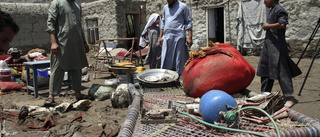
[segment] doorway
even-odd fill
[[[224,29],[224,8],[222,7],[218,7],[220,8],[211,8],[207,10],[207,26],[208,30],[207,32],[208,40],[211,40],[213,42],[217,42],[224,43],[224,34],[225,36]]]
[[[127,14],[126,17],[127,21],[126,25],[127,31],[127,36],[128,38],[135,37],[139,37],[141,32],[140,31],[139,18],[139,14]],[[134,48],[132,49],[137,50],[138,50],[138,47],[139,43],[138,39],[135,39]],[[132,42],[130,41],[128,41],[127,46],[128,49],[130,49],[132,44]]]

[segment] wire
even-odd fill
[[[221,129],[233,131],[238,132],[247,133],[256,135],[265,137],[269,137],[268,136],[260,133],[249,131],[237,129],[230,128],[216,125],[206,122],[195,117],[190,114],[180,111],[177,111],[180,113],[187,116],[192,118],[206,125]],[[277,125],[273,119],[267,112],[260,108],[251,106],[246,107],[242,108],[236,112],[241,113],[239,112],[245,109],[256,109],[262,112],[269,117],[273,124],[274,124],[277,134],[278,137],[280,137],[280,132]]]
[[[225,127],[212,124],[199,119],[187,113],[181,111],[177,111],[180,113],[187,116],[192,118],[206,125],[217,128],[227,130],[238,132],[240,132],[252,134],[265,137],[269,137],[266,135],[255,132],[248,131],[244,130],[236,129]]]
[[[251,106],[247,106],[247,107],[242,108],[236,112],[239,112],[245,109],[254,109],[258,110],[262,112],[267,116],[268,116],[270,120],[271,120],[275,127],[276,133],[277,131],[277,136],[280,137],[280,132],[278,127],[275,121],[274,120],[267,112],[260,108]]]

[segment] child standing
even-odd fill
[[[264,3],[268,9],[270,8],[269,14],[267,17],[267,23],[263,24],[263,28],[266,32],[265,42],[263,47],[262,52],[257,71],[257,75],[261,77],[261,92],[271,92],[273,86],[274,80],[278,80],[282,91],[286,101],[285,107],[290,107],[294,105],[296,101],[293,95],[293,89],[292,78],[301,74],[301,72],[297,65],[291,60],[288,54],[288,50],[287,45],[285,38],[286,25],[288,24],[288,13],[283,7],[279,5],[279,0],[265,0]]]
[[[145,60],[146,64],[149,64],[151,69],[156,68],[160,68],[161,58],[161,48],[159,45],[158,40],[160,32],[159,24],[160,22],[160,15],[156,13],[153,13],[149,18],[148,22],[143,31],[141,34],[139,45],[142,47],[147,47],[145,46],[149,45],[149,48],[148,53]]]

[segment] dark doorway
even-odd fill
[[[127,36],[128,38],[135,37],[137,38],[140,34],[139,16],[139,14],[128,14],[126,15],[127,21],[126,25],[127,31]],[[137,50],[138,50],[138,44],[139,46],[138,39],[135,39],[134,48],[132,49]],[[132,45],[132,41],[128,41],[127,46],[128,49],[130,49]]]
[[[224,8],[222,7],[220,8],[216,8],[208,9],[208,39],[214,42],[217,42],[224,43]]]

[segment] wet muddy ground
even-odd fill
[[[94,101],[89,105],[90,107],[84,110],[72,110],[66,113],[50,114],[52,113],[32,116],[28,116],[26,122],[18,126],[21,131],[14,127],[14,123],[6,121],[5,126],[7,133],[2,133],[3,135],[14,136],[33,136],[35,137],[50,136],[111,136],[116,135],[125,119],[129,109],[117,109],[113,108],[109,99],[103,101]],[[320,66],[320,60],[316,60],[313,65],[308,78],[300,96],[297,95],[305,78],[307,72],[311,62],[311,59],[304,59],[300,62],[299,66],[303,73],[303,74],[293,79],[295,95],[299,103],[292,107],[292,109],[317,120],[320,119],[319,113],[320,111],[320,72],[319,74]],[[0,107],[4,109],[19,110],[23,106],[43,106],[44,100],[48,95],[48,89],[39,90],[39,97],[34,99],[33,92],[30,96],[25,92],[16,92],[9,94],[0,96]],[[82,93],[84,94],[88,94],[89,88],[94,84],[103,84],[106,79],[110,78],[110,74],[97,74],[96,80],[92,78],[93,72],[89,70],[90,81],[82,83],[83,88]],[[65,102],[72,103],[76,101],[72,91],[68,90],[66,85],[60,96],[55,99],[56,103],[60,104]],[[36,132],[20,132],[23,131],[38,131],[35,129],[29,129],[28,126],[43,127],[46,121],[44,121],[50,119],[57,125],[50,128],[46,131]],[[257,93],[260,93],[260,78],[256,76],[249,87],[247,89]],[[256,69],[258,64],[259,58],[258,56],[245,56],[245,59]],[[0,113],[3,115],[10,117],[13,121],[18,121],[17,116],[14,116],[7,113]],[[280,90],[280,86],[276,80],[273,90],[275,91]],[[88,57],[89,64],[93,64],[94,60],[90,54]],[[294,62],[297,62],[298,58],[293,58]],[[1,131],[4,131],[3,126]]]

